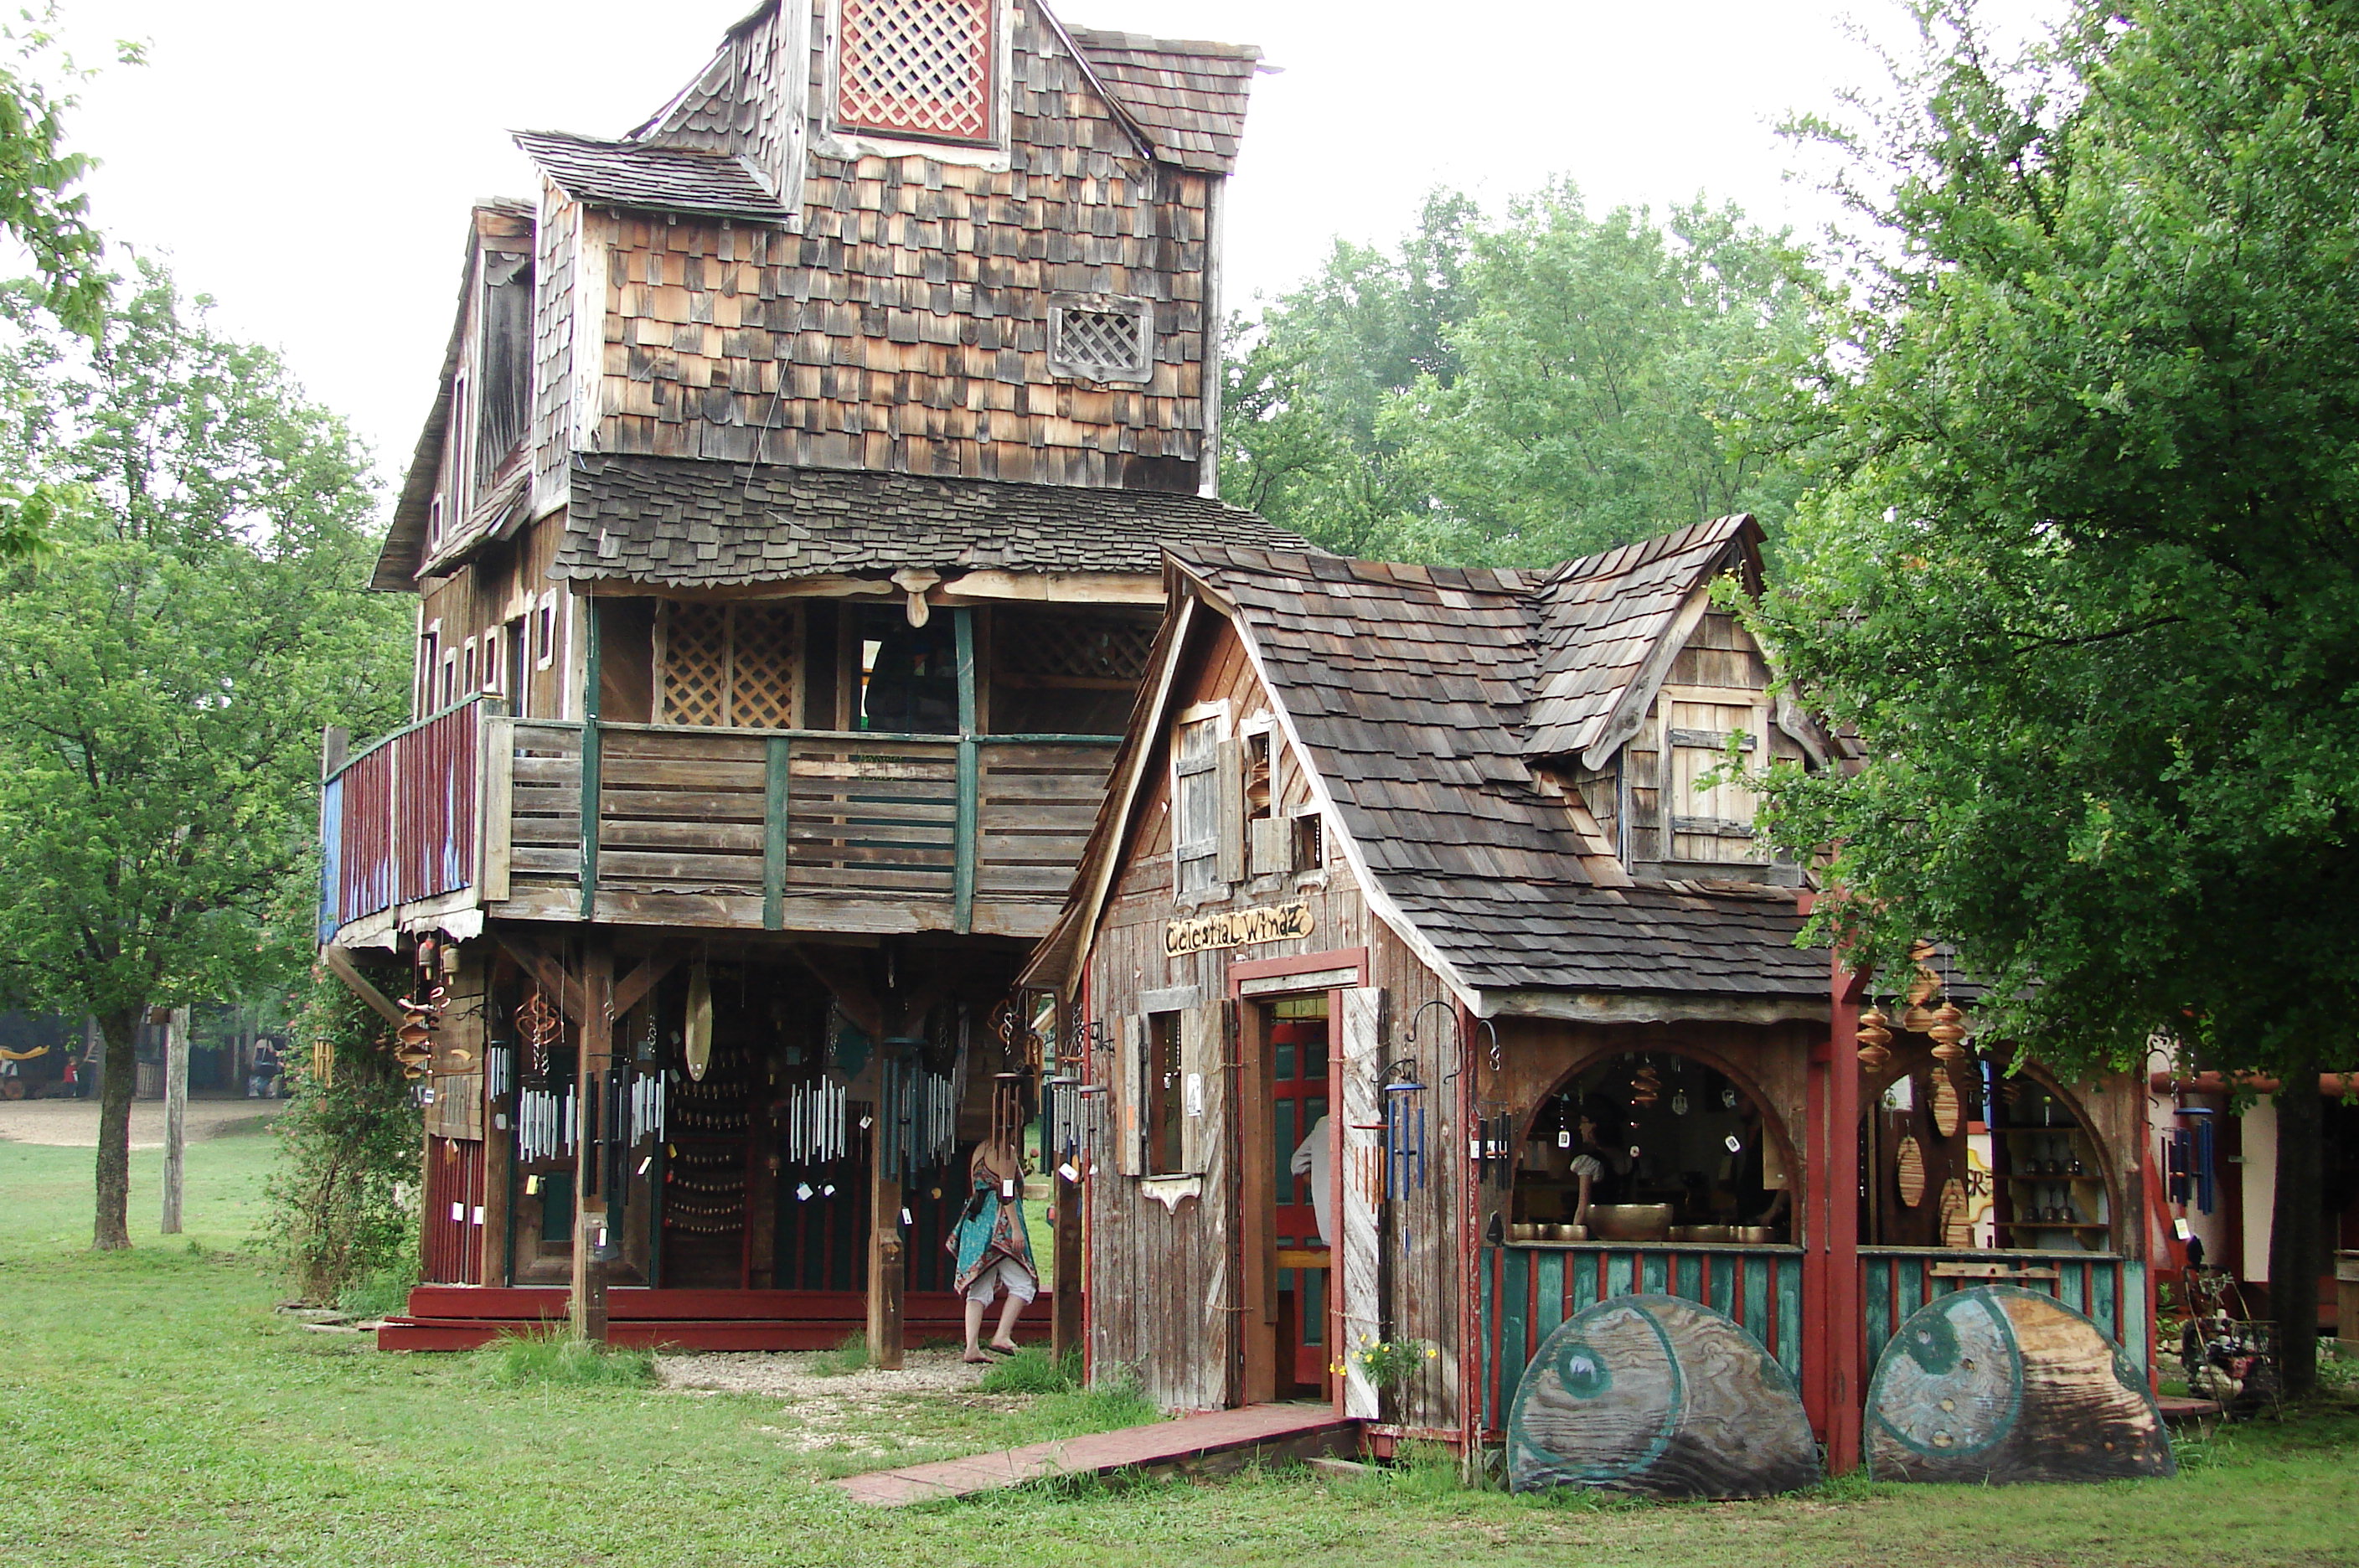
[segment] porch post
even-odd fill
[[[886,1117],[892,1114],[887,1094],[879,1093],[870,1146],[870,1228],[867,1267],[866,1336],[870,1365],[880,1369],[899,1370],[904,1365],[903,1324],[905,1265],[900,1214],[903,1201],[902,1187],[887,1164]],[[892,1075],[880,1062],[880,1091]]]
[[[582,982],[582,1009],[577,1054],[580,1137],[576,1146],[576,1220],[571,1263],[569,1317],[575,1337],[603,1343],[608,1338],[607,1269],[603,1256],[616,1238],[608,1237],[608,1196],[603,1181],[604,1150],[601,1135],[607,1116],[608,1072],[613,1061],[613,951],[603,934],[593,933],[585,941]]]
[[[1806,1411],[1826,1449],[1828,1471],[1838,1475],[1856,1469],[1861,1462],[1864,1331],[1858,1242],[1860,1070],[1857,1055],[1857,1019],[1868,974],[1850,969],[1838,953],[1831,970],[1832,1019],[1827,1040],[1813,1055],[1809,1076],[1807,1190],[1804,1270],[1804,1394]]]

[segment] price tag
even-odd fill
[[[795,1192],[799,1202],[808,1202],[813,1195],[814,1191],[808,1182],[799,1183]]]
[[[1078,1183],[1081,1179],[1081,1174],[1072,1162],[1069,1160],[1058,1166],[1058,1173],[1068,1182]]]
[[[645,1177],[650,1169],[652,1159],[652,1155],[643,1158],[636,1171],[636,1176]]]
[[[835,1184],[830,1183],[822,1187],[821,1194],[832,1197],[837,1190]]]
[[[1570,1129],[1560,1128],[1556,1135],[1557,1147],[1560,1149],[1570,1149],[1572,1145],[1572,1135]]]
[[[1003,1180],[1000,1184],[1000,1196],[1003,1201],[1011,1201],[1016,1197],[1016,1182],[1012,1180]]]
[[[1724,1139],[1724,1146],[1730,1153],[1734,1154],[1741,1152],[1743,1145],[1740,1138],[1732,1134],[1727,1136]]]

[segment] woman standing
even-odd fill
[[[1584,1105],[1578,1123],[1579,1146],[1570,1168],[1578,1183],[1577,1203],[1572,1224],[1586,1225],[1593,1201],[1607,1201],[1607,1189],[1629,1170],[1629,1159],[1620,1144],[1620,1123],[1611,1120],[1611,1114],[1593,1103]]]
[[[1006,1296],[988,1350],[1005,1355],[1017,1350],[1011,1333],[1022,1307],[1035,1299],[1038,1284],[1022,1207],[1023,1168],[1015,1138],[1002,1135],[979,1144],[971,1160],[971,1196],[947,1244],[958,1261],[954,1287],[964,1296],[965,1362],[981,1363],[991,1359],[979,1339],[985,1311],[1003,1290]]]

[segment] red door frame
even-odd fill
[[[1259,960],[1232,960],[1225,975],[1230,1001],[1242,1004],[1245,982],[1348,970],[1353,973],[1352,987],[1368,984],[1368,949],[1364,946]],[[1331,1125],[1335,1127],[1340,1155],[1340,1123],[1343,1077],[1342,1032],[1344,985],[1321,986],[1328,997],[1330,1024],[1328,1031]],[[1329,1238],[1333,1261],[1327,1290],[1327,1345],[1342,1345],[1341,1236]],[[1242,1212],[1243,1181],[1238,1182],[1234,1202],[1239,1205],[1230,1230],[1237,1239],[1229,1265],[1245,1278],[1242,1252],[1246,1227]],[[1331,1194],[1339,1231],[1343,1228],[1344,1160],[1330,1156]],[[1343,1379],[1335,1378],[1331,1402],[1338,1416],[1343,1413]],[[1309,993],[1280,991],[1256,992],[1254,1000],[1274,999],[1281,996]],[[1240,1163],[1246,1152],[1238,1149]]]

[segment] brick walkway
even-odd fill
[[[1269,1404],[1191,1415],[1174,1420],[937,1463],[875,1472],[834,1481],[857,1500],[881,1507],[895,1507],[961,1497],[1060,1475],[1103,1475],[1124,1469],[1190,1465],[1226,1454],[1241,1461],[1256,1451],[1277,1450],[1299,1457],[1310,1452],[1348,1452],[1357,1450],[1357,1422],[1337,1416],[1328,1405]]]

